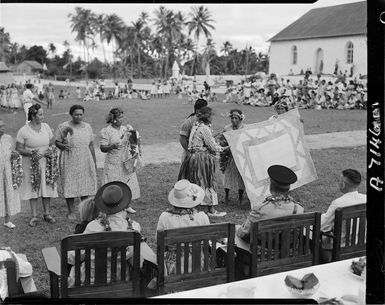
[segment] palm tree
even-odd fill
[[[139,20],[140,20],[146,25],[147,25],[149,17],[149,14],[148,13],[143,11],[143,12],[140,13],[140,15]]]
[[[86,64],[90,61],[89,55],[89,51],[90,45],[92,43],[94,34],[93,29],[91,25],[94,18],[94,14],[89,9],[85,9],[80,7],[75,7],[75,14],[67,14],[71,22],[71,32],[76,32],[75,40],[79,42],[83,47],[84,60]],[[87,68],[86,71],[86,78],[87,76]]]
[[[105,14],[101,13],[103,14],[97,14],[92,21],[92,26],[93,28],[95,33],[98,33],[103,52],[104,63],[106,64],[106,56],[104,44],[104,39],[103,32],[105,20]]]
[[[225,58],[225,74],[227,71],[228,57],[230,53],[233,48],[231,43],[229,41],[225,41],[223,44],[223,45],[220,51],[224,54]]]
[[[211,38],[209,38],[208,37],[206,46],[204,47],[203,54],[202,69],[206,71],[207,68],[209,73],[210,66],[210,62],[217,56],[215,48],[215,44]]]
[[[196,43],[196,53],[192,65],[191,74],[193,74],[195,65],[196,57],[197,59],[199,39],[202,33],[205,35],[206,39],[211,36],[209,29],[215,30],[215,27],[210,23],[215,22],[211,17],[211,14],[207,8],[203,6],[193,7],[191,12],[189,14],[189,21],[187,21],[188,32],[189,36],[194,31],[194,36]]]
[[[10,35],[7,31],[6,33],[4,27],[0,27],[0,52],[1,60],[4,62],[6,62],[7,57],[9,56],[11,43]]]
[[[11,59],[13,59],[9,61],[13,64],[16,64],[17,62],[17,58],[19,47],[18,43],[14,42],[16,43],[11,43],[10,47],[10,51]]]
[[[133,78],[134,68],[134,59],[133,59],[135,44],[134,46],[135,33],[133,27],[129,26],[124,26],[120,35],[117,41],[118,46],[117,49],[117,55],[119,55],[122,60],[122,65],[121,70],[126,71],[127,69],[127,60],[129,56],[130,58],[131,66],[130,72],[131,76],[131,78]],[[129,50],[129,52],[130,56],[127,55],[127,50]]]
[[[122,36],[122,33],[125,27],[125,23],[124,22],[119,16],[114,13],[110,15],[106,15],[105,20],[103,32],[103,37],[107,42],[108,46],[109,45],[111,44],[112,50],[113,63],[115,63],[115,52],[117,51],[118,45],[119,42]]]
[[[144,23],[141,19],[139,19],[135,22],[132,22],[132,26],[134,31],[134,40],[133,42],[136,48],[137,52],[138,60],[138,64],[139,78],[141,78],[141,58],[140,56],[141,46],[144,39],[143,35],[145,34],[143,32],[145,24]]]
[[[48,47],[50,54],[51,52],[51,54],[53,58],[55,54],[57,49],[55,45],[53,44],[55,43],[49,43]]]

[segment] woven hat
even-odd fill
[[[171,205],[182,208],[192,208],[198,205],[202,202],[205,195],[205,191],[202,188],[195,184],[191,183],[187,179],[182,179],[176,183],[171,191],[169,192],[168,199]]]
[[[108,214],[115,214],[119,212],[128,207],[129,203],[131,202],[132,194],[130,189],[128,185],[122,182],[118,181],[114,181],[106,184],[99,188],[95,196],[95,204],[98,209],[102,212]]]

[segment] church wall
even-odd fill
[[[367,75],[367,38],[363,35],[359,36],[351,36],[331,38],[321,38],[301,40],[283,41],[272,42],[270,48],[270,56],[269,73],[275,73],[279,75],[288,75],[291,68],[294,74],[299,74],[301,70],[306,71],[309,67],[314,74],[316,71],[316,58],[317,51],[320,47],[323,52],[323,73],[328,74],[334,72],[336,60],[339,60],[338,69],[344,73],[347,69],[347,75],[350,75],[351,64],[347,64],[347,45],[349,41],[353,43],[353,73],[358,76],[360,74]],[[295,44],[297,48],[297,64],[292,64],[292,48]]]

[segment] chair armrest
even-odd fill
[[[50,273],[54,273],[56,276],[60,277],[61,275],[61,262],[59,254],[56,248],[57,247],[48,247],[50,248],[46,248],[42,249],[42,252],[45,263],[47,268]]]

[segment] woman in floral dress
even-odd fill
[[[131,125],[123,125],[124,118],[123,111],[119,108],[112,108],[107,117],[107,122],[108,126],[102,129],[100,133],[100,148],[102,152],[106,154],[104,165],[103,182],[104,183],[115,181],[120,181],[125,183],[130,187],[132,194],[132,200],[140,198],[140,190],[137,178],[136,171],[139,162],[140,152],[140,140],[139,133],[133,129]],[[135,214],[135,211],[132,207],[128,207],[128,211]]]
[[[19,108],[22,108],[22,104],[18,94],[18,91],[15,84],[13,83],[12,83],[10,88],[9,91],[10,92],[9,97],[9,104],[11,108],[15,111]]]
[[[91,126],[87,123],[83,122],[84,107],[80,105],[73,105],[68,113],[72,116],[72,120],[59,124],[56,131],[56,145],[61,151],[59,159],[60,183],[61,181],[60,190],[61,194],[66,200],[68,208],[68,213],[67,217],[72,220],[76,219],[74,212],[74,199],[78,197],[84,200],[89,196],[94,196],[97,188],[96,163],[96,159],[93,140],[94,136]]]
[[[11,155],[19,155],[11,150],[15,149],[12,137],[10,135],[4,134],[4,122],[0,119],[0,217],[5,217],[4,222],[4,226],[10,228],[15,228],[15,225],[10,221],[10,217],[20,212],[21,210],[19,194],[17,190],[17,184],[14,189],[12,178]]]

